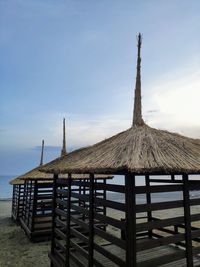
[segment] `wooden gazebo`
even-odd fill
[[[22,227],[29,238],[33,241],[43,241],[51,238],[52,228],[52,205],[53,193],[53,175],[38,171],[43,164],[43,160],[44,142],[43,140],[42,147],[41,160],[40,165],[36,168],[18,177],[10,182],[14,185],[13,194],[13,200],[12,217],[18,210],[18,218]],[[83,184],[82,186],[76,187],[72,190],[75,192],[79,192],[87,190],[84,184],[87,180],[90,176],[83,174],[75,174],[71,177],[77,181],[81,180]],[[65,118],[63,121],[63,143],[61,151],[61,158],[67,154],[66,146],[65,125]],[[106,179],[110,179],[114,176],[102,175],[96,175],[95,178],[96,180],[101,181],[106,184]],[[19,195],[18,191],[15,187],[16,185],[21,188],[20,200],[16,201],[16,199],[19,199]],[[102,212],[105,214],[105,207],[97,207],[98,212]],[[59,178],[64,179],[68,178],[68,174],[64,175],[60,175]],[[83,205],[83,201],[78,201],[78,205]],[[105,194],[103,190],[100,194]],[[60,187],[61,190],[65,187]],[[102,227],[105,226],[103,223]]]
[[[12,205],[11,216],[13,220],[17,223],[19,223],[19,218],[21,217],[22,211],[23,198],[24,188],[24,181],[19,179],[20,178],[16,178],[11,181],[10,180],[10,185],[14,186],[13,187],[12,201]]]
[[[49,225],[51,225],[52,194],[53,177],[49,174],[42,173],[37,169],[43,165],[44,141],[43,139],[42,144],[41,158],[39,166],[32,170],[10,181],[10,184],[13,185],[12,211],[12,218],[18,223],[20,223],[25,232],[30,239],[42,239],[46,236],[49,229]],[[50,230],[49,233],[50,236]]]
[[[199,242],[200,238],[200,195],[193,198],[191,192],[195,190],[200,190],[200,181],[194,179],[194,174],[200,174],[200,140],[189,138],[178,134],[152,128],[145,124],[142,117],[141,100],[141,78],[140,71],[141,59],[140,55],[141,45],[141,34],[138,38],[138,51],[134,109],[132,127],[125,131],[92,146],[77,150],[42,167],[42,171],[54,174],[53,223],[52,245],[50,254],[51,266],[96,266],[103,267],[110,266],[133,267],[138,266],[143,267],[168,266],[200,266],[199,256],[200,252]],[[106,174],[121,175],[122,184],[106,184],[94,180],[94,174]],[[72,188],[83,185],[82,181],[76,181],[71,178],[74,173],[84,173],[89,175],[89,180],[83,184],[88,187],[84,192],[74,193]],[[98,214],[95,209],[96,205],[101,205],[107,210],[107,214]],[[60,174],[68,174],[68,179],[64,181],[58,178]],[[73,204],[72,199],[83,201],[84,205]],[[105,196],[97,196],[101,190],[106,190]],[[101,223],[106,223],[106,227],[100,228]],[[138,184],[144,179],[144,185]],[[62,191],[59,187],[65,187]]]

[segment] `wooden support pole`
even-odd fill
[[[71,211],[71,175],[69,172],[68,177],[68,182],[67,199],[67,213],[66,230],[66,266],[69,267],[70,265],[70,227]]]
[[[27,189],[25,188],[27,188],[26,181],[24,183],[24,190],[23,197],[22,210],[22,218],[24,221],[25,204],[26,192]]]
[[[54,252],[55,244],[55,236],[56,220],[55,222],[56,218],[56,211],[55,213],[56,206],[57,190],[57,183],[58,175],[56,174],[54,174],[53,183],[53,192],[52,209],[52,228],[51,245],[51,254],[55,253]],[[51,267],[53,267],[54,266],[51,260]]]
[[[15,208],[16,204],[15,202],[17,201],[14,199],[16,199],[15,195],[16,195],[15,191],[16,192],[17,185],[13,185],[12,201],[12,217],[14,220],[13,214],[15,216],[16,215],[15,211],[16,207]]]
[[[137,265],[137,259],[136,240],[136,207],[135,209],[136,204],[135,185],[135,176],[132,174],[126,174],[125,177],[125,193],[126,213],[126,266],[129,267],[136,267]]]
[[[89,254],[88,263],[88,267],[93,267],[94,265],[93,261],[94,251],[94,174],[90,174],[89,189]]]
[[[150,189],[150,181],[149,176],[147,173],[145,176],[145,180],[146,188],[149,189]],[[151,194],[148,189],[146,195],[146,200],[148,205],[151,205]],[[148,222],[152,221],[152,211],[148,211],[147,214]],[[148,230],[148,234],[149,238],[152,238],[152,230]]]
[[[18,220],[20,216],[19,215],[20,207],[20,203],[21,195],[22,185],[18,185],[18,189],[17,204],[17,210],[16,219]]]
[[[32,181],[33,180],[29,181],[29,185],[28,200],[28,209],[27,224],[28,228],[31,229],[32,223],[32,221],[30,225],[30,216],[31,218],[30,213],[31,206],[32,196]]]
[[[189,189],[188,176],[189,175],[185,174],[183,176],[183,193],[184,211],[184,215],[185,229],[185,233],[186,251],[186,255],[187,267],[193,267],[193,251],[192,244],[191,225],[191,219],[190,208]]]
[[[32,233],[34,230],[35,221],[37,206],[37,202],[38,188],[38,184],[37,179],[34,183],[34,190],[33,199],[32,214],[31,230]]]

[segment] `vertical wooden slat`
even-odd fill
[[[20,203],[21,195],[22,185],[18,185],[18,194],[17,198],[18,196],[17,203],[17,212],[16,219],[18,220],[20,216],[19,212],[20,214]]]
[[[94,174],[90,174],[90,178],[89,193],[89,254],[88,265],[89,267],[93,267],[94,263],[93,265],[94,248]]]
[[[103,215],[106,216],[107,211],[106,206],[103,206]],[[106,189],[103,189],[103,199],[106,199]],[[103,182],[106,187],[106,179],[103,179]]]
[[[87,194],[86,193],[86,180],[84,179],[82,180],[83,184],[83,195]],[[83,203],[83,207],[85,210],[86,206],[86,202],[84,199]],[[85,215],[84,213],[82,216],[83,221],[85,221],[86,216]]]
[[[183,193],[184,209],[184,213],[185,229],[185,233],[186,251],[186,255],[187,267],[193,267],[193,253],[192,244],[191,225],[191,218],[190,209],[190,205],[189,200],[190,202],[189,195],[189,189],[188,176],[189,175],[185,174],[183,176]]]
[[[126,266],[129,267],[136,267],[137,265],[137,260],[136,241],[136,212],[135,205],[136,207],[135,187],[135,176],[132,174],[126,174],[125,177],[125,191],[126,211]]]
[[[67,200],[67,213],[66,230],[66,266],[69,267],[70,265],[70,224],[71,208],[71,175],[69,172],[68,177],[68,183]]]
[[[29,183],[29,187],[27,188],[29,188],[28,193],[28,212],[27,221],[27,225],[30,230],[32,224],[32,222],[30,226],[30,212],[31,206],[32,192],[32,180],[27,183]]]
[[[147,173],[145,176],[145,180],[146,188],[149,189],[150,187],[150,181],[149,176]],[[152,193],[148,192],[146,194],[146,200],[148,205],[152,204],[151,203],[151,194]],[[152,211],[148,211],[147,214],[148,221],[149,223],[152,219]],[[149,238],[152,238],[152,230],[148,230],[148,234]]]
[[[12,198],[12,215],[14,215],[15,213],[15,207],[14,209],[15,205],[15,195],[16,185],[13,185],[13,189]],[[12,216],[12,217],[13,217],[14,216]]]
[[[54,174],[53,183],[53,193],[52,210],[52,228],[51,245],[51,251],[52,255],[54,253],[55,243],[55,233],[56,223],[55,221],[56,217],[56,213],[55,211],[56,207],[56,203],[57,191],[56,193],[57,187],[57,183],[58,175],[56,174]],[[52,260],[51,262],[51,267],[53,266]]]
[[[37,204],[38,187],[38,184],[37,179],[34,183],[33,191],[34,189],[33,200],[32,215],[31,230],[32,233],[34,231],[35,221],[36,214]]]

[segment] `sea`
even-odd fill
[[[10,181],[16,177],[18,176],[16,175],[0,175],[0,200],[7,200],[12,199],[12,187],[9,183]]]

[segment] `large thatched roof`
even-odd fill
[[[133,123],[131,128],[114,136],[87,148],[77,150],[53,161],[43,166],[40,170],[51,173],[65,173],[69,172],[76,173],[118,173],[131,172],[140,174],[149,173],[200,173],[200,140],[185,137],[178,134],[152,128],[145,124],[142,117],[141,98],[141,79],[140,71],[141,59],[140,55],[141,43],[141,36],[139,33],[138,40],[138,48],[137,71],[135,91],[135,98],[133,116]]]
[[[199,140],[188,138],[175,133],[155,129],[145,125],[141,126],[134,126],[129,129],[90,147],[73,152],[62,158],[57,159],[43,166],[43,171],[50,172],[64,173],[67,172],[80,172],[111,173],[116,173],[126,171],[137,173],[200,173],[200,145]]]

